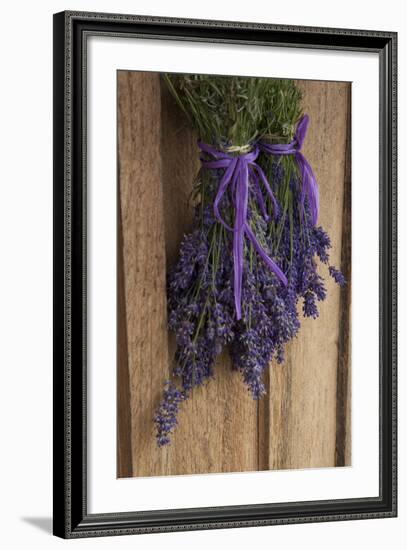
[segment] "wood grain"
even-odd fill
[[[328,276],[324,265],[322,271],[327,280],[328,299],[321,307],[321,315],[317,321],[304,320],[299,338],[289,346],[285,366],[273,365],[267,377],[268,394],[259,404],[252,400],[238,373],[232,371],[227,351],[222,355],[215,368],[216,377],[205,386],[194,391],[191,399],[184,404],[172,446],[158,450],[154,438],[153,414],[161,396],[163,381],[167,378],[174,349],[173,337],[166,330],[166,306],[165,283],[166,269],[175,262],[183,234],[190,229],[192,216],[189,194],[198,168],[196,137],[157,74],[120,71],[118,75],[118,117],[119,197],[121,221],[118,225],[118,261],[122,263],[122,277],[118,278],[118,392],[118,443],[118,477],[262,470],[280,468],[324,467],[350,463],[349,396],[349,341],[346,337],[346,316],[350,308],[350,291],[345,298]],[[312,120],[304,150],[316,173],[320,186],[322,208],[320,222],[330,234],[333,243],[332,260],[337,267],[346,262],[350,247],[350,237],[347,242],[347,252],[341,252],[344,222],[350,208],[344,200],[345,183],[350,194],[350,169],[346,157],[349,146],[349,83],[298,82],[304,92],[304,108]],[[336,382],[341,377],[341,390]]]

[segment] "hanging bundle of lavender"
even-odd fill
[[[192,231],[182,241],[178,261],[168,276],[168,305],[169,327],[176,335],[177,347],[171,381],[167,381],[163,400],[155,414],[158,446],[170,443],[170,435],[176,426],[179,409],[194,387],[202,385],[214,375],[213,369],[217,356],[228,345],[234,368],[240,372],[254,399],[260,399],[266,391],[261,377],[273,358],[280,362],[284,361],[284,347],[297,333],[300,327],[297,303],[302,300],[303,315],[316,318],[318,314],[316,302],[325,299],[326,293],[323,280],[317,271],[316,256],[324,263],[329,263],[330,238],[317,224],[319,203],[317,183],[311,168],[301,151],[308,124],[308,116],[301,116],[300,93],[292,81],[255,78],[194,75],[166,76],[169,88],[199,134],[199,148],[202,167],[194,187],[195,215]],[[338,284],[344,284],[344,279],[339,270],[329,265],[329,271]]]

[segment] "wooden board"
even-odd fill
[[[189,195],[198,166],[196,137],[157,74],[121,71],[118,75],[118,379],[118,451],[117,474],[122,477],[332,466],[350,464],[349,333],[350,288],[345,295],[329,280],[327,284],[329,297],[321,307],[321,317],[316,321],[305,320],[299,338],[289,346],[285,366],[273,365],[267,380],[269,394],[259,403],[253,401],[242,382],[240,375],[231,370],[229,357],[225,352],[216,365],[216,378],[204,387],[194,390],[192,398],[183,405],[178,427],[170,447],[157,449],[154,436],[153,414],[161,396],[164,381],[168,376],[174,349],[173,337],[167,331],[165,280],[167,267],[175,261],[182,237],[190,228],[192,214]],[[350,223],[350,190],[349,139],[350,85],[346,83],[299,82],[304,94],[304,108],[312,120],[304,151],[319,179],[322,209],[320,220],[333,241],[332,260],[339,267],[342,259],[350,263],[350,228],[344,222]]]
[[[269,399],[267,404],[270,417],[270,429],[268,435],[270,469],[325,467],[344,464],[336,460],[337,392],[339,341],[341,333],[341,290],[329,276],[327,266],[321,265],[320,272],[325,279],[328,296],[327,300],[319,305],[320,315],[318,319],[303,319],[300,334],[288,347],[285,365],[273,365],[269,378]],[[350,84],[342,83],[301,81],[297,83],[304,95],[303,110],[310,115],[311,124],[302,150],[312,166],[319,183],[321,205],[319,221],[332,239],[331,262],[336,266],[341,266],[345,176],[349,122],[348,117]],[[347,444],[338,440],[338,446]],[[349,248],[350,241],[343,244]]]

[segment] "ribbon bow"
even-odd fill
[[[263,151],[273,155],[294,155],[300,169],[302,185],[301,194],[301,205],[304,206],[305,196],[307,196],[311,213],[311,217],[313,225],[317,223],[319,211],[319,196],[318,185],[313,170],[301,151],[308,127],[309,119],[309,115],[304,115],[298,123],[293,141],[287,144],[270,144],[262,142],[259,145]]]
[[[220,182],[214,202],[214,212],[217,219],[226,229],[233,232],[234,284],[234,295],[237,321],[241,319],[241,301],[244,255],[244,240],[245,234],[253,245],[256,251],[266,264],[276,275],[284,285],[287,285],[287,278],[275,262],[269,257],[261,246],[253,232],[247,220],[247,211],[249,192],[254,192],[265,219],[269,219],[264,202],[260,181],[262,182],[273,204],[275,215],[278,211],[278,204],[262,169],[255,161],[261,151],[257,145],[247,153],[234,156],[226,152],[220,151],[200,141],[198,145],[202,152],[211,156],[214,160],[207,160],[201,156],[202,167],[210,169],[225,169],[224,173]],[[219,211],[219,203],[230,185],[235,211],[234,228],[230,227],[224,220]],[[254,185],[249,188],[249,180]]]

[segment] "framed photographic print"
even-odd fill
[[[396,33],[73,12],[54,15],[54,534],[65,538],[388,517],[396,516]]]

